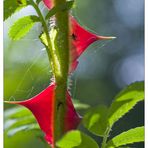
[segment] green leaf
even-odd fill
[[[94,148],[98,148],[98,145],[97,144],[92,138],[77,130],[72,130],[74,131],[71,131],[67,133],[56,143],[58,147],[63,148],[92,148],[90,147]]]
[[[9,137],[13,136],[19,132],[24,132],[30,130],[28,131],[33,130],[39,130],[39,128],[37,124],[28,124],[30,125],[25,125],[21,126],[11,129],[7,132],[7,134]]]
[[[45,33],[42,33],[39,38],[40,38],[41,42],[46,46],[44,47],[48,47],[48,45],[47,38]]]
[[[34,15],[30,16],[26,16],[22,18],[21,18],[14,23],[14,26],[13,24],[9,31],[9,36],[14,40],[18,40],[26,35],[36,22],[39,22],[39,18],[37,16]]]
[[[128,146],[120,146],[122,147],[117,147],[120,148],[131,148]]]
[[[39,126],[36,121],[34,117],[30,111],[25,108],[21,107],[15,107],[13,108],[7,109],[4,113],[4,117],[5,123],[4,127],[5,131],[6,132],[8,136],[12,136],[17,133],[21,131],[31,130],[35,130],[39,129]]]
[[[60,11],[69,10],[71,8],[72,8],[74,1],[75,0],[71,0],[71,1],[64,2],[63,4],[59,4],[58,6],[52,8],[48,13],[45,18],[48,19],[54,15],[58,12]]]
[[[5,120],[8,119],[18,118],[31,115],[31,112],[27,109],[23,107],[15,107],[5,110],[4,114],[4,118]]]
[[[130,110],[140,101],[144,100],[144,82],[136,82],[123,89],[115,98],[115,99],[112,104],[109,110],[109,119],[108,119],[110,127],[124,115]]]
[[[6,129],[10,128],[8,129],[12,128],[10,129],[14,128],[24,125],[31,124],[32,123],[36,123],[36,121],[34,117],[35,116],[29,115],[31,116],[20,117],[22,118],[10,119],[5,121],[5,129]]]
[[[86,128],[91,132],[97,135],[102,136],[103,136],[105,131],[106,131],[107,126],[108,108],[106,106],[102,105],[99,106],[94,108],[93,108],[86,113],[83,119],[83,123]]]
[[[5,20],[9,17],[14,13],[18,11],[16,10],[21,10],[19,9],[23,8],[28,5],[27,0],[4,0],[4,20]]]
[[[144,128],[143,126],[141,127],[136,127],[138,128],[131,129],[122,133],[119,135],[118,135],[111,140],[107,143],[107,148],[113,148],[125,145],[130,144],[137,142],[143,142],[144,140]]]
[[[83,103],[82,104],[79,100],[73,99],[73,102],[75,109],[79,110],[86,109],[90,108],[90,105]]]

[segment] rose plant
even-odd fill
[[[69,75],[74,72],[78,65],[79,64],[78,59],[88,46],[96,41],[113,39],[115,37],[107,37],[94,34],[83,28],[75,18],[71,15],[70,10],[74,4],[73,0],[68,1],[64,0],[43,0],[44,5],[49,12],[44,16],[39,8],[39,4],[43,1],[41,0],[4,0],[4,19],[6,19],[14,13],[24,7],[31,5],[35,10],[37,14],[23,17],[17,20],[10,29],[9,36],[14,40],[18,40],[25,36],[34,25],[36,23],[41,23],[43,30],[40,35],[39,38],[41,42],[45,47],[49,58],[49,62],[52,68],[53,80],[49,86],[37,95],[29,99],[22,101],[4,101],[7,103],[20,105],[29,109],[34,116],[30,116],[32,121],[25,119],[28,123],[24,126],[23,121],[19,125],[20,120],[16,120],[12,125],[8,127],[7,132],[11,129],[18,127],[22,127],[26,129],[32,130],[36,128],[38,129],[38,126],[31,126],[32,124],[37,125],[38,122],[41,131],[45,134],[44,139],[47,143],[47,144],[53,148],[71,148],[75,147],[80,148],[85,148],[89,147],[98,148],[99,144],[89,136],[80,131],[75,129],[81,124],[92,133],[103,138],[101,146],[103,148],[111,148],[118,147],[134,143],[135,142],[140,142],[144,141],[144,126],[134,128],[124,132],[111,139],[108,140],[111,130],[115,122],[119,120],[123,116],[136,105],[136,104],[144,99],[144,82],[136,82],[128,86],[119,93],[116,96],[110,107],[103,105],[99,105],[95,108],[91,109],[82,117],[78,114],[73,104],[71,96],[67,88]],[[28,112],[21,107],[17,107],[13,113],[6,113],[5,117],[6,121],[10,120],[12,118],[18,118],[17,115],[22,112],[26,112],[26,118],[27,116]],[[35,116],[37,123],[33,120],[32,120]],[[47,26],[49,22],[50,26]]]

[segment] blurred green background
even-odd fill
[[[112,0],[108,1],[102,0],[76,0],[76,5],[72,13],[82,25],[91,31],[100,35],[112,36],[116,36],[116,39],[109,41],[99,41],[90,46],[79,59],[79,65],[77,69],[70,77],[70,90],[74,99],[78,99],[82,102],[95,106],[101,104],[110,105],[114,96],[118,92],[124,87],[129,84],[136,81],[144,80],[144,0]],[[31,7],[27,7],[14,15],[6,21],[4,23],[4,96],[5,100],[24,100],[33,96],[41,91],[50,83],[51,73],[46,52],[38,37],[42,29],[40,25],[36,24],[30,32],[22,39],[18,41],[12,41],[8,36],[9,27],[20,17],[30,14],[35,14],[35,12]],[[143,103],[140,103],[124,117],[113,127],[112,136],[134,127],[139,126],[144,124],[144,107]],[[22,148],[31,147],[44,148],[44,145],[36,139],[34,135],[29,132],[24,132],[10,138],[6,136],[5,139],[5,148]],[[135,144],[130,147],[139,148],[144,147],[143,144]],[[45,12],[45,7],[41,3],[40,8]],[[14,105],[5,105],[5,108],[12,107]],[[92,135],[99,142],[99,138]],[[79,113],[83,115],[84,111]],[[86,130],[82,128],[86,133]]]

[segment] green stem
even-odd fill
[[[50,33],[49,31],[48,33],[48,28],[45,20],[37,4],[32,0],[30,2],[31,4],[35,9],[40,19],[46,35],[48,44],[47,50],[48,56],[50,59],[51,64],[56,83],[55,93],[54,106],[54,113],[53,118],[54,124],[53,131],[54,129],[53,136],[54,141],[55,142],[63,135],[64,131],[64,121],[66,109],[66,96],[67,86],[67,82],[69,67],[69,20],[68,11],[67,9],[57,12],[54,19],[55,22],[55,26],[51,27]],[[66,2],[66,0],[54,0],[54,5],[55,7]],[[55,143],[53,143],[53,144],[52,148],[56,148]]]
[[[56,69],[55,78],[57,86],[55,92],[55,107],[56,105],[55,112],[55,140],[57,140],[63,135],[64,131],[64,121],[66,109],[66,95],[67,85],[67,81],[69,66],[69,21],[68,10],[64,10],[56,13],[55,18],[55,26],[51,32],[54,30],[56,33],[52,42],[57,56],[57,61],[59,65],[58,69]],[[66,0],[54,0],[54,5],[55,7],[66,2]]]
[[[34,7],[39,17],[43,27],[46,35],[49,48],[51,51],[51,44],[49,35],[48,30],[48,26],[47,28],[46,22],[39,8],[38,9],[38,5],[32,0],[30,0],[31,5]],[[51,52],[52,54],[52,51]]]
[[[100,148],[106,148],[106,143],[109,136],[109,134],[111,129],[112,128],[108,127],[105,132],[104,136],[103,137],[102,147]]]

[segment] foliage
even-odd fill
[[[88,148],[92,147],[94,148],[98,148],[98,146],[96,142],[91,138],[83,133],[77,130],[73,131],[68,132],[66,135],[64,135],[62,139],[61,139],[57,142],[57,146],[61,148],[74,148],[72,147],[77,148]]]
[[[19,19],[14,23],[9,32],[9,36],[14,40],[18,40],[25,36],[30,30],[36,22],[39,22],[39,18],[36,16],[26,16],[24,17]]]
[[[109,125],[111,126],[119,119],[130,110],[140,101],[142,101],[144,98],[144,82],[137,82],[135,83],[134,83],[130,85],[124,89],[115,97],[115,101],[112,103],[110,108],[109,109]]]
[[[17,11],[27,6],[28,5],[27,0],[4,0],[4,9],[5,7],[4,12],[4,20],[8,19],[9,17]]]
[[[83,123],[86,128],[93,133],[100,136],[103,136],[105,132],[107,125],[107,119],[108,109],[107,107],[103,105],[99,105],[99,106],[92,109],[86,113],[83,119]]]
[[[112,139],[113,140],[108,141],[107,146],[108,147],[112,148],[122,146],[127,144],[131,144],[135,142],[140,142],[144,141],[144,128],[143,126],[141,127],[136,127],[138,128],[131,129],[120,134]]]
[[[102,148],[105,147],[110,147],[110,146],[114,147],[118,146],[126,145],[127,144],[142,141],[144,140],[144,133],[143,128],[137,128],[133,130],[130,130],[117,136],[111,140],[110,141],[108,145],[106,146],[106,142],[109,134],[114,123],[116,122],[123,116],[133,108],[138,102],[143,100],[144,98],[144,83],[142,82],[136,82],[128,86],[124,89],[118,94],[117,95],[109,108],[107,110],[107,107],[103,106],[99,106],[90,110],[89,112],[85,114],[83,121],[84,126],[91,132],[96,134],[97,135],[105,137],[103,139]],[[136,131],[140,137],[140,138],[137,136],[132,136]],[[122,138],[125,139],[124,142],[123,143],[119,141],[119,140],[123,141]],[[113,145],[111,145],[111,143],[115,143],[115,146]],[[124,138],[126,137],[127,139]]]

